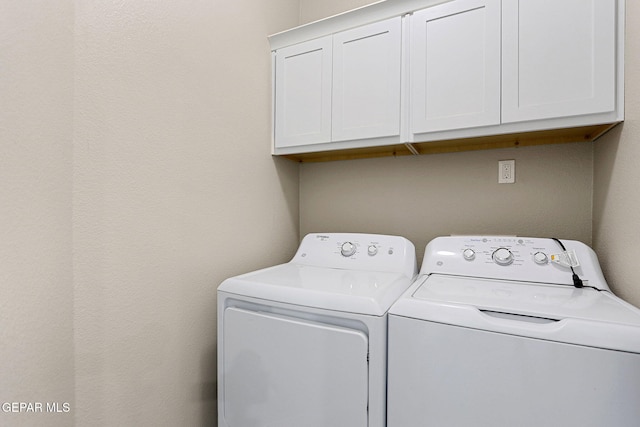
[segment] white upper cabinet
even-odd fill
[[[331,88],[332,66],[332,36],[328,36],[307,42],[279,49],[275,58],[275,139],[277,147],[285,147],[305,145],[329,142],[331,138]]]
[[[401,58],[401,17],[391,19],[335,34],[333,38],[333,62],[332,141],[339,141],[394,136],[400,135]]]
[[[500,0],[459,0],[415,12],[411,18],[410,78],[411,100],[411,130],[412,134],[500,124]]]
[[[502,119],[503,123],[611,112],[616,109],[616,23],[617,19],[616,0],[504,0],[503,5],[502,29],[503,33],[503,92]]]
[[[273,53],[274,89],[274,154],[302,161],[421,153],[566,142],[593,141],[624,119],[624,46],[625,0],[390,0],[376,2],[370,5],[270,36]]]
[[[393,137],[399,142],[400,128],[401,63],[401,17],[394,18],[279,49],[275,52],[275,147],[280,148],[311,145],[323,143]]]

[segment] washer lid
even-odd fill
[[[591,289],[526,282],[507,281],[432,274],[417,281],[414,287],[391,308],[390,313],[420,319],[485,330],[611,349],[640,352],[640,311],[609,292]]]
[[[287,263],[227,279],[219,286],[218,291],[256,298],[316,308],[371,315],[381,316],[385,314],[393,303],[411,285],[411,278],[399,273],[336,269]]]

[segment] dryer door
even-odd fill
[[[272,426],[277,427],[367,427],[368,385],[368,338],[361,331],[294,318],[230,307],[224,311],[224,341],[223,362],[224,418],[228,427]]]

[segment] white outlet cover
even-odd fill
[[[500,160],[498,163],[498,183],[503,184],[511,184],[515,183],[515,160]]]

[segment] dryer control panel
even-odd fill
[[[570,240],[559,241],[549,238],[543,238],[504,236],[452,236],[436,238],[427,245],[420,275],[435,273],[509,280],[515,280],[554,284],[573,284],[571,267],[581,279],[588,282],[584,284],[602,289],[609,289],[603,276],[595,252],[582,242]]]
[[[292,261],[299,264],[330,268],[403,273],[408,277],[413,277],[417,272],[417,266],[414,245],[408,240],[399,236],[353,233],[314,233],[306,235]]]

